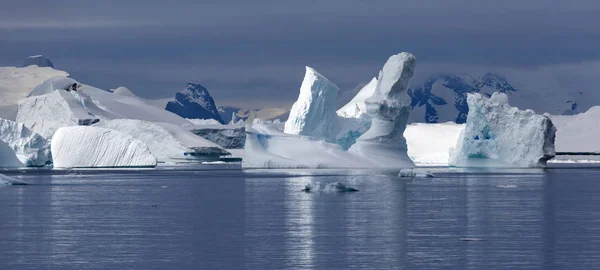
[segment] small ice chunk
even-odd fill
[[[482,238],[468,237],[464,237],[459,239],[462,241],[481,241],[485,240]]]
[[[428,171],[422,171],[411,169],[403,169],[399,172],[398,177],[407,178],[430,178],[434,177],[434,174]]]
[[[512,184],[503,184],[499,185],[496,185],[497,188],[516,188],[519,186]]]
[[[0,174],[0,186],[9,185],[27,185],[27,183],[17,180],[11,177],[5,176],[7,175]]]
[[[326,185],[323,190],[325,192],[355,192],[360,191],[354,188],[346,186],[344,183],[340,182],[334,182]]]

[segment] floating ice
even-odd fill
[[[62,127],[57,130],[52,139],[51,145],[54,161],[54,167],[61,168],[87,168],[110,167],[152,167],[156,166],[157,161],[148,148],[143,142],[127,134],[109,129],[87,126],[76,126],[72,127]]]
[[[364,99],[364,106],[360,105],[362,97],[355,99],[357,108],[365,107],[364,116],[346,118],[338,116],[335,112],[335,99],[338,88],[312,69],[308,68],[299,97],[285,126],[285,134],[256,122],[254,126],[246,129],[247,133],[242,167],[247,168],[405,168],[414,167],[414,163],[408,158],[406,143],[403,134],[410,111],[410,98],[407,93],[407,85],[414,72],[416,58],[407,52],[390,57],[380,73],[375,90],[370,98]],[[370,92],[366,90],[359,93]]]
[[[399,172],[398,177],[407,178],[430,178],[434,177],[434,174],[428,171],[423,171],[415,169],[403,169]]]
[[[308,136],[318,138],[330,138],[332,129],[336,118],[335,105],[337,95],[339,88],[313,69],[306,66],[306,73],[300,89],[299,97],[292,107],[288,119],[285,124],[284,132],[288,134]]]
[[[0,167],[24,167],[24,164],[19,160],[15,154],[15,153],[11,147],[2,141],[0,139]]]
[[[33,132],[27,128],[22,124],[17,123],[13,121],[0,118],[0,140],[8,144],[12,149],[20,161],[26,166],[31,167],[44,166],[52,163],[52,159],[50,151],[50,142],[40,135]]]
[[[316,182],[315,186],[311,185],[313,184],[307,183],[303,190],[302,191],[307,193],[314,192],[341,192],[339,193],[348,192],[356,192],[360,190],[350,187],[346,186],[344,183],[340,182],[335,182],[327,184],[321,190],[321,186],[320,182]]]
[[[535,114],[531,109],[523,111],[508,105],[508,95],[496,92],[489,99],[477,93],[468,95],[467,100],[469,108],[465,130],[460,135],[456,148],[451,151],[449,164],[453,166],[466,167],[536,167],[545,166],[547,160],[555,156],[554,142],[556,129],[549,117]]]
[[[219,159],[220,156],[230,154],[218,145],[194,134],[184,129],[179,126],[167,123],[157,122],[158,123],[131,119],[117,119],[102,121],[94,125],[96,127],[105,128],[123,132],[145,143],[148,147],[153,155],[157,158],[159,162],[175,162],[185,160],[212,160]]]

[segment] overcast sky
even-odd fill
[[[600,0],[560,1],[545,0],[493,1],[488,0],[352,1],[347,0],[323,1],[292,1],[272,0],[245,1],[139,0],[2,0],[0,11],[0,66],[19,66],[28,55],[42,54],[48,56],[57,68],[68,72],[79,81],[106,89],[124,85],[139,95],[148,98],[165,98],[184,88],[187,81],[197,81],[206,86],[219,104],[261,106],[290,105],[297,96],[305,65],[313,67],[343,89],[350,89],[374,77],[390,55],[404,51],[416,54],[418,61],[417,74],[422,77],[439,69],[459,70],[464,68],[534,70],[570,66],[575,75],[579,66],[588,67],[600,60]]]

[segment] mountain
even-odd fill
[[[435,123],[452,121],[458,123],[465,123],[468,110],[466,99],[468,93],[480,93],[488,97],[495,92],[506,93],[515,104],[524,109],[533,109],[541,113],[548,112],[554,114],[575,114],[579,112],[577,100],[581,98],[582,92],[573,92],[568,94],[558,93],[549,94],[545,89],[538,89],[534,86],[530,85],[523,89],[515,87],[503,76],[492,73],[487,73],[481,76],[473,76],[465,74],[446,74],[434,76],[421,84],[413,85],[409,91],[412,101],[412,109],[411,118],[412,122],[418,122]]]
[[[184,90],[176,93],[175,99],[168,102],[165,109],[178,115],[184,118],[195,119],[214,119],[222,123],[224,123],[221,117],[213,99],[207,89],[198,83],[189,82]]]
[[[49,67],[54,68],[54,64],[47,58],[41,55],[37,55],[33,56],[30,56],[26,58],[23,64],[23,67],[32,66],[30,65],[35,65],[39,67]]]
[[[249,118],[256,117],[262,120],[271,120],[278,119],[282,120],[281,116],[285,115],[285,119],[283,121],[287,120],[287,114],[289,112],[289,108],[271,108],[251,109],[247,109],[230,106],[219,106],[218,108],[221,118],[226,123],[230,123],[233,118],[234,122],[241,120],[246,120]]]

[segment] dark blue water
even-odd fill
[[[211,167],[126,171],[45,171],[3,172],[33,185],[0,188],[0,269],[276,269],[289,268],[346,269],[600,269],[600,170],[590,168],[484,172],[438,172],[435,179],[399,179],[393,173],[367,172],[319,171],[319,175],[304,171],[272,172],[248,171],[222,166]],[[306,183],[327,182],[342,181],[360,190],[354,193],[304,193],[300,191]]]

